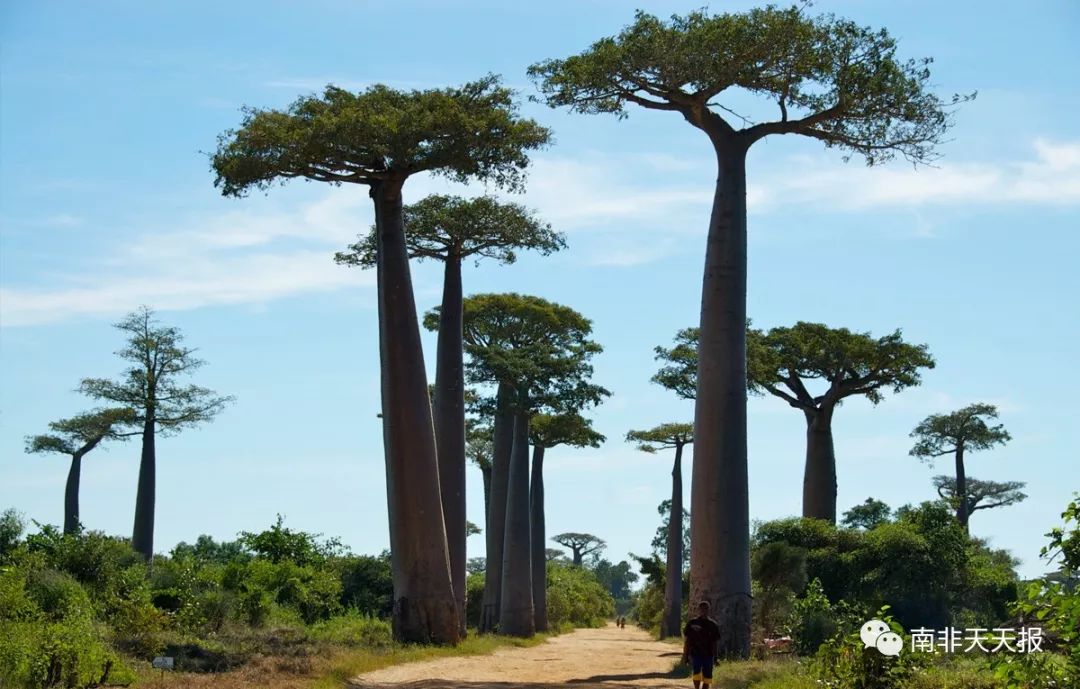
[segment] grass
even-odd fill
[[[379,648],[350,648],[335,644],[320,644],[305,654],[257,656],[237,669],[219,673],[160,672],[142,664],[138,669],[139,687],[149,689],[200,689],[212,687],[218,689],[342,689],[354,676],[393,665],[437,658],[490,654],[503,647],[526,647],[538,645],[550,638],[552,634],[544,634],[528,639],[472,634],[456,647],[395,644]]]

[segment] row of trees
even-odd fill
[[[765,8],[739,13],[694,12],[665,21],[641,11],[621,34],[600,40],[579,55],[537,63],[529,69],[547,104],[580,112],[626,114],[626,104],[676,113],[707,136],[719,162],[716,190],[707,239],[698,348],[692,512],[691,587],[695,598],[710,600],[723,631],[722,648],[727,655],[747,655],[750,638],[749,523],[746,442],[746,156],[753,143],[776,133],[811,137],[877,164],[899,153],[915,163],[929,161],[950,124],[945,101],[929,91],[929,61],[899,61],[892,37],[831,16],[806,17],[800,8]],[[510,93],[493,75],[458,88],[402,92],[378,84],[356,95],[330,85],[321,95],[301,98],[285,111],[248,109],[239,129],[223,133],[212,162],[223,194],[236,196],[294,178],[367,185],[375,206],[375,263],[378,275],[382,401],[395,588],[395,628],[400,639],[453,642],[460,638],[460,596],[453,591],[465,564],[460,554],[451,562],[449,542],[458,542],[464,413],[457,400],[439,402],[438,428],[433,424],[410,274],[402,190],[410,176],[425,172],[520,190],[529,153],[550,142],[549,130],[518,115]],[[516,504],[526,500],[528,477],[521,477],[527,432],[508,425],[531,402],[510,384],[503,387],[492,469],[492,513],[501,511],[502,471],[507,471],[507,533],[525,532]],[[719,99],[733,91],[748,91],[776,104],[780,115],[772,121],[751,122]],[[456,358],[458,334],[452,315],[446,314],[447,358]],[[814,510],[836,512],[826,501]]]

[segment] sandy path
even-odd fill
[[[490,655],[448,658],[393,666],[359,676],[351,682],[352,686],[365,688],[452,689],[505,689],[520,687],[531,689],[613,687],[689,687],[689,680],[670,678],[670,672],[679,655],[678,647],[652,640],[642,629],[628,627],[623,629],[611,625],[600,629],[583,629],[555,637],[540,645],[529,648],[503,648]]]

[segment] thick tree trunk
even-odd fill
[[[824,406],[816,410],[805,412],[807,427],[807,438],[803,492],[803,517],[827,520],[831,523],[836,524],[837,485],[836,468],[831,422],[833,414],[833,408]]]
[[[446,528],[453,587],[460,615],[460,632],[465,635],[466,556],[466,469],[463,347],[463,301],[460,257],[450,254],[445,263],[444,284],[437,344],[437,361],[434,400],[434,422],[443,513]]]
[[[661,638],[681,635],[682,583],[683,536],[682,527],[683,502],[681,465],[683,448],[681,444],[676,446],[676,453],[672,474],[672,489],[667,540],[667,552],[665,594],[665,609],[661,633]]]
[[[64,534],[71,534],[77,532],[80,524],[79,517],[79,496],[81,473],[81,465],[82,453],[73,454],[65,489],[64,510]]]
[[[493,451],[486,545],[486,566],[482,610],[479,631],[483,633],[495,632],[500,617],[500,612],[504,540],[507,499],[507,485],[513,441],[514,415],[511,406],[513,390],[511,385],[500,384],[497,391],[496,408],[493,431]]]
[[[537,632],[548,631],[546,604],[546,553],[545,549],[546,537],[543,474],[543,462],[546,448],[536,445],[533,450],[530,490],[531,536],[532,593],[535,627]]]
[[[965,531],[968,531],[969,513],[969,508],[967,490],[967,483],[964,462],[964,446],[961,444],[956,448],[955,459],[956,483],[955,488],[955,492],[957,500],[957,519]]]
[[[531,559],[531,536],[529,498],[529,412],[520,410],[515,415],[512,451],[507,484],[506,523],[504,538],[499,632],[504,634],[521,637],[529,637],[535,633]]]
[[[707,241],[701,308],[698,373],[695,413],[695,457],[692,474],[691,509],[691,604],[707,599],[722,634],[717,648],[724,657],[748,657],[750,649],[751,621],[751,591],[749,560],[749,508],[746,425],[746,225],[745,146],[739,141],[724,142],[714,137],[718,158],[718,175]]]
[[[140,464],[138,480],[132,542],[132,546],[147,562],[151,561],[153,554],[153,539],[156,484],[155,411],[151,405],[145,411]]]
[[[425,369],[402,220],[401,180],[385,180],[371,187],[376,211],[382,406],[394,594],[393,630],[396,640],[423,643],[457,643],[460,639],[459,616],[452,583],[440,492],[438,463]]]

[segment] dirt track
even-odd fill
[[[623,629],[610,625],[601,629],[579,630],[553,638],[538,646],[529,648],[503,648],[490,655],[448,658],[394,666],[359,676],[351,682],[352,686],[374,689],[507,689],[520,687],[526,689],[626,687],[689,687],[689,680],[672,678],[670,673],[680,654],[677,646],[655,641],[640,629],[629,627]]]

